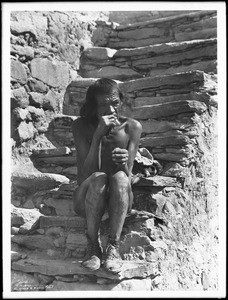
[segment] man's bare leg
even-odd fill
[[[86,194],[85,203],[85,208],[87,223],[87,232],[89,237],[92,242],[96,242],[98,239],[98,234],[102,217],[105,211],[105,209],[107,205],[106,201],[107,199],[107,175],[101,172],[97,172],[92,175],[88,189]]]
[[[99,240],[98,236],[100,225],[101,219],[105,211],[106,206],[107,192],[107,176],[105,173],[97,172],[93,174],[82,183],[80,187],[74,195],[75,196],[74,203],[75,211],[79,213],[81,216],[86,217],[87,223],[87,236],[89,241],[87,253],[83,261],[83,265],[91,270],[95,270],[100,268],[101,261],[102,255],[102,251]]]
[[[120,171],[109,177],[109,203],[108,207],[110,223],[110,236],[109,243],[106,250],[106,256],[105,267],[111,271],[118,271],[118,265],[114,262],[121,260],[119,252],[119,242],[123,226],[127,213],[132,202],[133,196],[130,185],[129,180],[127,176],[123,171]]]

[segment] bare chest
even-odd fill
[[[111,151],[115,148],[117,147],[126,149],[128,144],[129,138],[129,136],[127,132],[125,127],[117,127],[112,130],[105,136],[102,138],[101,145],[101,150],[103,153],[107,151]]]

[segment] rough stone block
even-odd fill
[[[11,206],[11,226],[19,226],[23,225],[27,223],[34,224],[38,221],[41,215],[39,211],[35,209],[18,208],[12,205]]]
[[[26,208],[31,209],[35,208],[33,201],[30,199],[29,199],[24,203],[23,204],[23,208]]]
[[[27,75],[26,70],[22,63],[16,60],[11,60],[11,72],[10,77],[11,75],[11,80],[16,81],[22,84],[26,84],[27,80]]]
[[[19,230],[19,234],[27,234],[32,231],[38,228],[39,224],[39,218],[35,223],[33,220],[25,223],[24,224],[20,226]]]
[[[24,108],[28,107],[29,103],[28,95],[27,94],[24,88],[25,87],[20,87],[22,88],[15,89],[11,91],[11,107],[14,108],[18,107],[23,108]]]
[[[42,81],[38,80],[34,79],[36,78],[29,78],[28,81],[28,85],[31,91],[34,92],[40,93],[44,93],[48,91],[48,88]]]
[[[54,91],[49,90],[47,94],[45,95],[44,96],[43,101],[43,105],[44,109],[52,110],[56,112],[59,112],[62,104],[62,100],[63,96],[61,93],[58,93]]]
[[[35,122],[41,120],[39,119],[43,119],[47,118],[45,116],[44,110],[41,108],[37,108],[33,106],[28,106],[28,108],[27,109],[31,117],[31,120]]]
[[[80,51],[78,47],[77,47],[73,44],[60,44],[59,50],[59,54],[62,61],[66,61],[74,65],[78,70],[79,66],[79,63]]]
[[[33,138],[37,131],[34,126],[32,122],[26,123],[28,122],[22,121],[19,125],[17,129],[18,138],[22,141],[26,141]]]
[[[31,120],[31,117],[27,109],[24,109],[20,107],[15,107],[17,108],[13,109],[12,114],[13,114],[13,118],[18,121]]]
[[[85,56],[92,60],[105,60],[109,59],[113,57],[117,50],[109,48],[101,47],[94,47],[92,48],[87,48],[83,53]]]
[[[166,164],[161,174],[163,176],[180,177],[185,177],[189,175],[189,170],[186,168],[175,162],[171,162]]]
[[[11,45],[11,49],[10,52],[13,53],[18,54],[20,56],[24,56],[28,58],[29,59],[33,59],[34,57],[34,49],[32,47],[26,46],[15,45]]]
[[[124,236],[124,237],[120,244],[120,250],[122,254],[127,253],[129,252],[131,247],[142,246],[149,246],[151,242],[151,241],[148,236],[146,236],[144,232],[141,233],[132,231]]]
[[[32,60],[31,65],[31,73],[33,77],[39,80],[40,80],[46,84],[53,87],[66,87],[69,81],[69,67],[66,63],[62,62],[55,61],[51,61],[45,58],[41,59],[42,58],[36,58]]]
[[[33,13],[29,11],[25,12],[16,12],[16,14],[10,24],[10,26],[11,32],[17,35],[22,34],[26,32],[30,32],[31,33],[37,37],[41,35],[41,36],[46,34],[46,30],[48,29],[47,18],[48,17],[41,15],[43,14],[33,14]]]

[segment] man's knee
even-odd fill
[[[96,172],[92,174],[91,177],[89,184],[89,188],[88,189],[94,196],[97,195],[99,196],[105,194],[105,193],[107,189],[108,178],[106,174],[101,172]]]
[[[89,186],[94,192],[100,192],[102,190],[107,188],[107,186],[108,178],[106,174],[102,172],[96,172],[92,174]]]
[[[110,185],[111,183],[112,188],[120,193],[129,192],[130,190],[129,179],[125,172],[121,171],[118,172],[111,176],[110,181]]]

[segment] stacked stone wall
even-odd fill
[[[108,48],[97,47],[89,48],[83,52],[80,61],[80,74],[84,77],[107,77],[122,80],[126,80],[146,77],[160,75],[177,73],[194,70],[200,70],[209,73],[217,73],[217,39],[202,39],[204,40],[189,41],[177,43],[172,43],[160,44],[152,46],[148,46],[131,49],[126,49],[116,50]]]
[[[140,47],[170,42],[179,42],[188,40],[192,40],[212,38],[217,36],[217,24],[216,11],[199,11],[195,12],[185,13],[143,22],[125,25],[120,25],[113,22],[97,22],[97,28],[93,35],[92,40],[95,46],[99,46],[113,48],[115,49]]]
[[[11,108],[12,112],[11,117],[11,129],[12,137],[17,143],[17,145],[32,139],[47,132],[50,122],[56,114],[62,113],[63,98],[66,87],[73,80],[79,76],[77,72],[79,68],[79,59],[81,51],[92,45],[91,39],[92,33],[95,28],[95,22],[96,18],[107,20],[106,14],[93,12],[84,13],[76,12],[31,12],[12,12],[10,25],[11,35],[10,39],[11,43],[10,54],[11,52]]]

